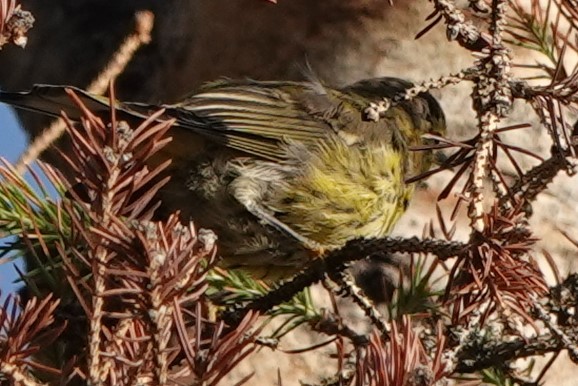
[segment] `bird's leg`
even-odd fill
[[[391,102],[388,98],[384,98],[377,103],[371,102],[368,107],[363,110],[366,119],[371,121],[378,122],[381,117],[383,117],[385,112],[388,111],[391,106]]]
[[[254,202],[250,202],[248,203],[243,203],[249,212],[256,216],[258,218],[264,223],[273,227],[278,231],[296,240],[302,244],[308,249],[316,251],[323,251],[324,247],[319,243],[300,234],[265,210],[263,207]]]

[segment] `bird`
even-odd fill
[[[170,133],[174,138],[161,156],[172,159],[171,180],[160,192],[162,203],[160,212],[180,211],[183,221],[192,220],[197,227],[214,231],[218,237],[217,246],[224,267],[249,271],[253,277],[270,281],[286,278],[300,271],[309,261],[344,246],[349,240],[379,238],[389,235],[411,200],[416,186],[405,182],[408,178],[425,172],[432,166],[433,150],[411,151],[412,147],[428,144],[427,134],[442,136],[446,133],[445,115],[438,101],[428,92],[422,92],[410,99],[397,98],[413,86],[411,82],[396,77],[384,77],[365,79],[341,88],[331,87],[312,77],[305,81],[269,81],[222,79],[207,83],[178,103],[153,105],[133,102],[115,102],[116,109],[136,118],[145,119],[148,111],[165,109],[162,119],[173,118],[175,122]],[[109,108],[109,100],[74,87],[54,85],[37,85],[27,92],[0,92],[0,102],[45,114],[59,116],[63,110],[71,117],[79,116],[78,109],[64,91],[69,88],[76,92],[93,112]]]

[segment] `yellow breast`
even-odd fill
[[[381,237],[388,235],[406,208],[413,192],[413,187],[404,183],[407,156],[396,150],[386,143],[380,143],[369,146],[349,146],[339,140],[330,140],[319,144],[303,167],[297,178],[288,182],[283,198],[278,205],[281,213],[280,219],[299,233],[330,248],[340,247],[350,239]]]

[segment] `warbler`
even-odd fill
[[[297,82],[240,80],[221,80],[207,84],[178,104],[153,106],[135,103],[118,102],[117,109],[132,116],[145,117],[144,111],[165,108],[164,118],[176,118],[172,133],[175,138],[162,156],[173,158],[172,180],[161,192],[163,211],[180,210],[185,220],[192,220],[198,227],[212,229],[218,236],[218,249],[225,267],[249,269],[257,278],[271,279],[283,278],[302,269],[309,260],[357,238],[377,238],[387,236],[407,208],[415,187],[405,182],[406,178],[429,170],[433,159],[431,151],[410,151],[411,147],[424,144],[423,135],[429,133],[443,136],[446,129],[444,113],[436,100],[427,92],[386,108],[384,101],[391,100],[413,85],[409,82],[390,76],[360,81],[343,88],[331,88],[316,80]],[[38,85],[29,93],[0,93],[0,102],[57,116],[63,109],[69,114],[74,103],[66,99],[63,86]],[[82,98],[89,101],[89,108],[107,107],[108,99],[91,95],[81,90],[75,89]]]

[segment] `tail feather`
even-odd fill
[[[16,92],[10,92],[0,91],[0,103],[4,103],[17,108],[59,118],[63,112],[72,120],[79,120],[82,116],[82,111],[66,90],[72,91],[91,112],[99,116],[108,115],[110,111],[110,97],[95,95],[77,87],[60,85],[36,84],[30,91]],[[180,121],[177,125],[194,130],[195,126],[207,126],[208,122],[198,117],[193,113],[189,112],[183,113],[178,107],[166,105],[154,105],[136,102],[125,102],[115,101],[115,109],[128,117],[140,119],[146,119],[153,113],[163,108],[173,113],[162,117],[158,120],[176,118]]]
[[[108,111],[109,105],[107,98],[99,99],[77,88],[68,86],[48,85],[36,85],[32,90],[23,92],[0,92],[0,102],[8,104],[14,107],[54,117],[59,117],[63,112],[73,120],[79,119],[82,115],[80,109],[72,99],[65,91],[69,89],[77,94],[90,110],[97,114]]]
[[[91,112],[99,116],[108,115],[110,112],[110,98],[91,94],[86,91],[76,87],[59,85],[48,85],[40,84],[34,86],[30,91],[18,92],[8,92],[0,91],[0,103],[4,103],[17,108],[55,117],[60,117],[64,112],[71,120],[79,120],[82,116],[82,111],[67,92],[67,90],[72,91]],[[131,117],[139,119],[145,119],[153,112],[157,111],[159,107],[146,104],[136,103],[122,103],[118,101],[114,103],[117,110]]]
[[[16,108],[30,111],[52,117],[61,117],[64,112],[72,121],[79,121],[83,115],[81,109],[66,91],[71,90],[92,113],[103,118],[110,116],[110,98],[91,94],[84,90],[72,86],[39,84],[34,86],[31,90],[22,92],[8,92],[0,91],[0,103],[4,103]],[[189,129],[171,133],[172,138],[176,137],[172,144],[161,150],[154,160],[148,160],[153,164],[160,164],[168,158],[173,159],[173,167],[177,167],[189,159],[191,151],[195,150],[199,153],[206,144],[201,137],[195,136],[196,131]],[[115,105],[119,119],[140,121],[146,119],[153,113],[164,107],[139,103],[127,103],[116,101]],[[171,118],[167,115],[158,118],[159,121]]]

